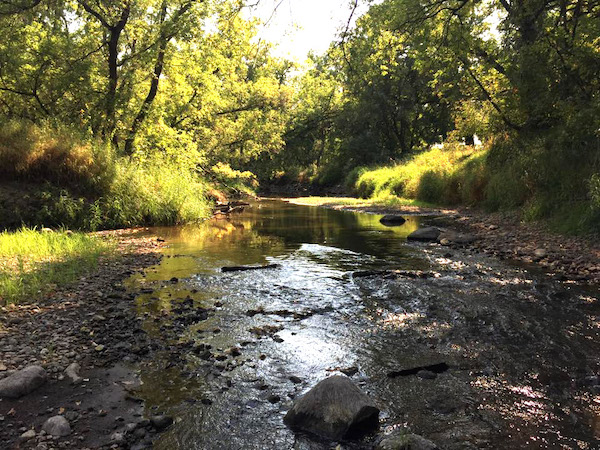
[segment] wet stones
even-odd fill
[[[160,432],[164,430],[173,424],[173,419],[171,416],[165,415],[157,415],[150,418],[150,423],[156,430]]]
[[[249,330],[252,333],[258,336],[258,337],[273,336],[278,332],[282,330],[284,326],[266,325],[265,326],[259,327],[254,327]]]
[[[349,378],[342,376],[333,376],[321,381],[303,396],[295,401],[293,405],[284,418],[284,423],[294,430],[301,430],[323,438],[336,441],[345,438],[352,438],[376,429],[378,425],[379,410],[371,399],[360,390]]]
[[[42,430],[48,434],[58,437],[63,437],[69,435],[71,432],[71,428],[69,422],[62,416],[58,415],[49,418],[42,426]]]
[[[408,433],[404,430],[399,430],[383,438],[374,450],[437,450],[439,447],[431,441],[426,439],[423,437],[412,433]]]
[[[9,398],[19,398],[30,393],[41,386],[46,382],[47,378],[46,372],[42,367],[33,365],[25,368],[1,380],[0,381],[0,397]]]

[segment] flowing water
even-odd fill
[[[264,201],[227,220],[213,220],[200,225],[152,230],[168,241],[161,264],[130,280],[129,288],[139,293],[136,300],[146,331],[158,341],[158,356],[142,368],[139,395],[145,400],[149,413],[168,413],[178,420],[154,445],[159,449],[326,449],[337,445],[293,434],[281,421],[293,400],[326,376],[346,372],[382,409],[380,435],[402,426],[426,437],[444,448],[599,448],[600,428],[600,355],[598,291],[551,280],[543,274],[459,249],[407,242],[405,238],[425,218],[412,217],[401,227],[385,227],[379,223],[380,216],[298,206],[276,201]],[[430,380],[413,375],[390,377],[388,373],[443,362],[450,367]],[[220,272],[223,266],[278,264],[274,268],[237,272]],[[341,442],[341,448],[371,448],[378,436],[368,436],[359,442]],[[396,275],[357,276],[356,271],[402,270]]]

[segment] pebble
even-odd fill
[[[30,429],[21,434],[20,439],[25,441],[36,437],[36,433],[34,429]]]

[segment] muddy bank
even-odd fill
[[[126,427],[136,432],[140,441],[149,441],[156,430],[142,419],[142,402],[129,392],[139,383],[134,364],[152,353],[155,344],[141,329],[134,309],[133,294],[126,291],[122,281],[141,269],[158,263],[161,257],[158,252],[163,244],[142,229],[104,232],[99,235],[113,236],[118,242],[118,257],[101,260],[98,270],[68,288],[56,291],[34,304],[12,305],[0,309],[0,380],[25,367],[39,365],[45,369],[47,381],[42,387],[18,399],[0,399],[0,448],[91,448],[118,443],[124,437],[118,433]],[[42,424],[49,418],[58,415],[66,417],[72,431],[68,436],[57,438],[41,433]],[[64,372],[72,363],[78,363],[80,369],[75,382]]]
[[[354,205],[346,205],[324,197],[320,201],[307,203],[306,199],[300,198],[282,199],[293,204],[317,206],[338,210],[378,214],[418,215],[427,217],[422,224],[438,225],[473,234],[478,239],[468,246],[474,249],[498,258],[534,264],[563,281],[567,280],[596,285],[600,283],[600,243],[591,237],[576,237],[553,234],[539,224],[522,222],[517,213],[497,213],[489,214],[469,208],[446,209],[442,208],[426,208],[414,206],[388,207],[364,204]]]

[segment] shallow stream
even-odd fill
[[[467,251],[430,244],[407,243],[405,237],[427,219],[413,216],[400,228],[380,225],[380,216],[293,205],[277,201],[263,201],[228,219],[213,220],[200,225],[152,230],[168,242],[162,262],[129,280],[146,331],[158,341],[158,356],[142,367],[140,395],[150,414],[165,413],[176,417],[176,422],[155,444],[156,449],[333,449],[337,444],[318,442],[291,432],[281,421],[293,400],[323,378],[343,371],[377,402],[382,410],[380,435],[403,426],[449,449],[484,448],[600,448],[600,329],[598,291],[552,280],[544,274]],[[432,379],[411,375],[389,377],[390,372],[444,362],[450,367]],[[270,269],[223,273],[222,266],[278,264]],[[341,443],[341,448],[371,448],[378,436],[369,436],[361,441]],[[375,271],[371,276],[358,276],[357,271]],[[401,270],[394,274],[376,273],[383,270]]]

